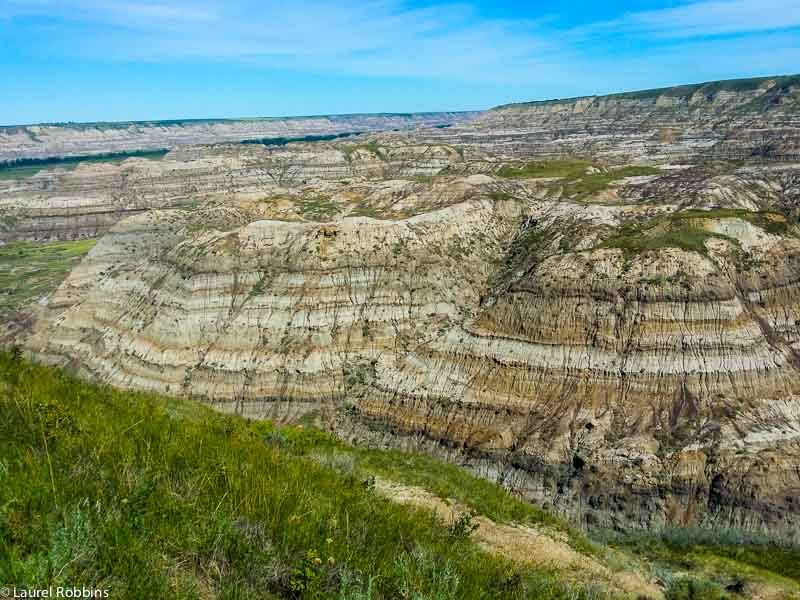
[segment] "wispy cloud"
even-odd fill
[[[10,16],[43,16],[70,24],[46,43],[59,45],[61,51],[110,59],[155,61],[192,59],[231,60],[277,68],[337,70],[344,73],[363,74],[436,76],[447,73],[479,78],[495,73],[502,62],[525,59],[546,51],[550,43],[536,31],[534,22],[479,18],[468,4],[447,3],[424,8],[410,8],[398,1],[336,2],[317,0],[295,3],[274,0],[226,2],[172,0],[157,3],[142,0],[135,2],[76,0],[0,0]],[[105,24],[93,27],[89,36],[74,23]]]
[[[479,19],[468,5],[451,3],[425,8],[406,8],[403,3],[389,0],[365,2],[332,2],[317,0],[298,3],[271,0],[226,2],[171,0],[167,2],[98,2],[90,0],[36,0],[32,1],[8,0],[0,3],[10,16],[37,16],[72,24],[54,38],[62,51],[103,58],[153,61],[191,59],[235,60],[281,68],[335,69],[347,73],[397,75],[438,75],[446,71],[457,73],[465,69],[479,69],[468,74],[474,78],[490,73],[504,61],[520,59],[545,50],[547,42],[537,36],[532,23]],[[75,21],[94,25],[90,35],[74,26]]]
[[[665,38],[685,38],[717,36],[790,29],[800,27],[800,2],[796,0],[712,0],[696,2],[665,9],[634,12],[629,12],[618,18],[594,24],[582,29],[584,35],[597,34],[605,31],[633,34],[655,35]]]
[[[800,27],[800,0],[699,0],[668,9],[628,12],[578,28],[559,27],[551,14],[541,14],[539,20],[487,18],[466,0],[415,7],[401,0],[307,0],[300,2],[273,0],[0,0],[0,11],[10,18],[36,17],[47,22],[28,26],[48,28],[48,34],[37,36],[35,51],[91,59],[149,62],[210,61],[311,73],[326,73],[367,76],[424,77],[503,84],[567,82],[581,72],[587,80],[614,79],[614,73],[643,61],[666,68],[684,59],[687,42],[709,38],[723,41],[709,48],[726,56],[705,57],[724,62],[727,55],[741,56],[743,45],[732,36],[757,35]],[[644,43],[638,51],[621,58],[615,38],[661,39],[658,45]],[[795,31],[779,50],[782,55],[793,52],[792,39],[799,39]],[[770,69],[768,60],[757,66]]]

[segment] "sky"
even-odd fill
[[[386,0],[223,0],[0,0],[0,124],[25,124],[41,122],[241,117],[485,109],[508,102],[599,94],[714,80],[800,72],[800,0],[646,0],[627,2],[572,0],[551,1],[471,0],[450,2]]]

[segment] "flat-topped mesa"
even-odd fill
[[[475,123],[498,123],[518,121],[523,122],[527,119],[546,122],[583,124],[595,119],[602,125],[604,120],[617,119],[620,124],[633,126],[648,121],[657,126],[670,120],[713,124],[717,120],[742,114],[749,117],[753,114],[796,117],[800,100],[800,75],[793,75],[712,82],[606,95],[518,103],[499,106],[478,117]]]

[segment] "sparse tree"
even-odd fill
[[[272,156],[264,167],[254,171],[262,184],[269,182],[282,187],[288,187],[295,183],[299,174],[299,167],[290,157],[284,156]]]

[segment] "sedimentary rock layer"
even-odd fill
[[[447,125],[471,119],[476,113],[462,112],[438,113],[335,115],[331,116],[241,119],[209,119],[107,123],[22,125],[0,127],[0,162],[31,158],[66,157],[170,148],[180,145],[203,144],[282,137],[289,138],[405,128]]]
[[[407,144],[390,147],[356,141],[340,143],[294,144],[279,148],[269,148],[258,145],[227,145],[178,148],[159,160],[132,158],[120,164],[84,163],[73,170],[49,169],[28,178],[0,180],[0,243],[20,240],[43,241],[74,239],[99,236],[120,219],[128,215],[157,208],[195,207],[209,201],[251,199],[257,202],[277,193],[301,197],[304,189],[319,199],[339,189],[325,182],[339,182],[390,180],[395,177],[425,177],[464,163],[464,159],[455,148],[447,145]]]
[[[273,419],[310,418],[357,442],[412,447],[448,457],[584,524],[609,526],[720,525],[764,530],[800,540],[800,228],[800,165],[791,159],[797,142],[797,78],[774,78],[499,108],[470,123],[277,148],[233,145],[181,146],[162,159],[48,172],[0,186],[4,241],[105,234],[44,307],[25,345],[38,356],[73,366],[86,375],[117,385],[199,397],[224,410]]]
[[[112,384],[203,397],[223,409],[258,417],[293,418],[312,411],[341,434],[379,443],[409,444],[460,457],[479,472],[495,475],[522,493],[576,518],[611,525],[655,526],[719,521],[795,535],[800,393],[798,311],[800,238],[779,213],[674,212],[678,206],[638,204],[605,207],[539,199],[529,185],[473,176],[422,184],[406,182],[405,203],[421,202],[427,212],[406,218],[343,217],[324,223],[267,220],[269,203],[226,203],[195,210],[154,211],[121,221],[107,234],[51,300],[49,311],[27,344],[40,356],[73,363],[92,376]],[[695,248],[657,244],[663,235],[689,232],[703,241]],[[617,232],[646,236],[654,248],[631,252]],[[460,191],[429,209],[437,187]],[[386,195],[385,182],[372,182],[362,194]]]

